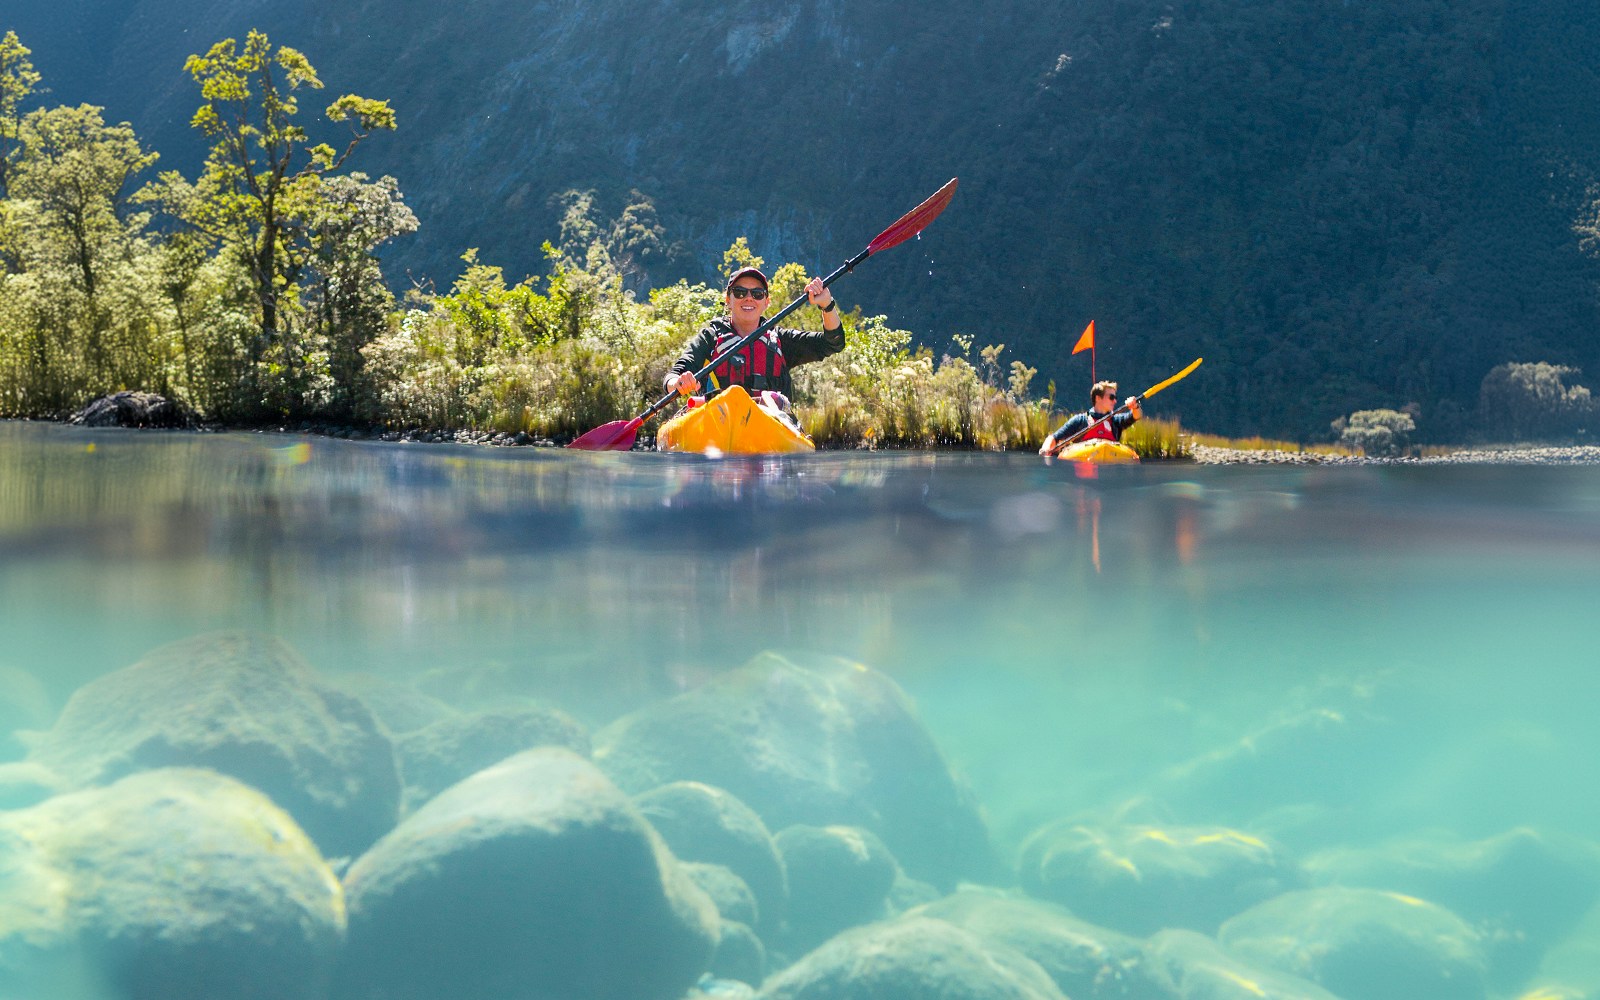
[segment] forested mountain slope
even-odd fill
[[[328,89],[307,110],[348,91],[391,101],[401,128],[362,149],[358,170],[395,176],[423,227],[388,253],[391,280],[451,281],[468,246],[514,275],[542,271],[541,243],[557,234],[559,191],[594,188],[603,212],[619,212],[634,189],[653,199],[677,252],[655,263],[650,280],[711,279],[727,244],[745,234],[758,254],[828,271],[952,175],[962,178],[958,199],[922,240],[875,259],[837,286],[841,297],[912,331],[937,352],[962,332],[1037,366],[1070,403],[1087,394],[1088,358],[1067,353],[1090,318],[1100,330],[1099,372],[1137,390],[1204,354],[1206,366],[1161,404],[1206,431],[1310,438],[1353,409],[1417,405],[1421,437],[1454,438],[1469,430],[1483,375],[1502,361],[1551,361],[1600,373],[1594,200],[1600,153],[1600,9],[1577,0],[1080,0],[1067,4],[1033,0],[802,0],[780,4],[602,0],[440,5],[404,0],[317,4],[296,0],[16,0],[0,17],[30,48],[53,103],[99,103],[163,155],[161,168],[196,173],[202,147],[186,126],[199,98],[182,61],[254,26],[311,57]]]

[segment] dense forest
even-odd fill
[[[454,290],[466,276],[500,268],[505,290],[536,274],[544,301],[562,301],[561,276],[595,275],[636,293],[713,281],[738,236],[759,256],[823,273],[952,175],[963,182],[955,203],[920,242],[871,262],[836,288],[842,300],[943,357],[975,341],[1037,369],[1031,388],[1075,403],[1088,383],[1087,356],[1068,353],[1090,318],[1099,327],[1098,370],[1131,386],[1149,385],[1202,354],[1202,372],[1163,402],[1199,430],[1313,440],[1330,436],[1332,421],[1372,407],[1409,411],[1423,441],[1495,436],[1503,422],[1506,363],[1538,363],[1560,401],[1588,404],[1575,382],[1600,369],[1599,78],[1594,63],[1600,13],[1573,0],[1403,0],[1381,5],[1315,0],[1087,0],[1069,7],[1035,0],[690,5],[678,1],[475,5],[468,13],[404,0],[329,6],[289,0],[233,0],[224,4],[22,0],[5,14],[43,81],[27,107],[92,105],[162,160],[144,173],[173,172],[202,187],[217,140],[193,126],[200,93],[185,61],[255,27],[312,60],[333,91],[372,95],[336,124],[306,103],[304,152],[321,143],[343,156],[352,123],[381,104],[394,122],[365,121],[361,149],[335,173],[384,220],[359,236],[363,268],[381,263],[389,292]],[[571,251],[609,242],[618,259],[600,265]],[[181,188],[170,188],[160,210],[181,214]],[[375,300],[339,307],[384,312],[395,303]],[[151,218],[151,232],[192,232]],[[319,273],[309,243],[302,279]]]

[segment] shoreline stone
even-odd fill
[[[1600,445],[1549,445],[1464,448],[1441,455],[1393,457],[1348,456],[1270,449],[1241,450],[1195,445],[1192,449],[1192,459],[1197,465],[1253,464],[1281,464],[1326,466],[1387,465],[1495,464],[1502,465],[1577,465],[1600,464]]]

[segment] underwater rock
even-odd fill
[[[18,736],[18,731],[35,729],[48,725],[54,713],[44,686],[33,674],[17,668],[0,665],[0,762],[19,760],[26,754],[26,746]]]
[[[1545,951],[1575,927],[1600,899],[1600,847],[1561,834],[1544,834],[1524,826],[1484,840],[1468,841],[1443,833],[1429,833],[1369,848],[1332,849],[1306,858],[1305,867],[1315,884],[1382,889],[1429,900],[1459,915],[1481,933],[1490,951],[1491,984],[1510,991],[1534,971]]]
[[[1166,930],[1152,936],[1144,943],[1145,962],[1153,982],[1168,996],[1191,1000],[1342,1000],[1315,983],[1274,969],[1250,963],[1227,953],[1214,939],[1190,930]],[[1410,1000],[1421,1000],[1422,993]]]
[[[857,1000],[864,997],[901,998],[938,998],[942,1000],[1065,1000],[1062,993],[1035,962],[1009,947],[989,941],[945,921],[918,917],[908,917],[855,929],[839,935],[766,981],[759,993],[760,1000]]]
[[[897,916],[917,907],[940,899],[944,896],[937,887],[923,881],[911,878],[897,867],[894,883],[891,888],[886,901],[887,907],[891,916]]]
[[[1484,1000],[1487,964],[1481,937],[1457,915],[1428,901],[1372,889],[1318,888],[1287,893],[1251,908],[1226,922],[1217,935],[1222,946],[1240,958],[1314,981],[1336,995],[1364,1000]]]
[[[1088,826],[1065,820],[1045,825],[1027,838],[1020,851],[1019,872],[1022,885],[1030,895],[1060,904],[1088,921],[1141,936],[1166,928],[1184,928],[1210,933],[1229,917],[1261,901],[1308,883],[1304,871],[1284,858],[1273,843],[1223,827]]]
[[[775,839],[789,877],[789,911],[783,942],[790,954],[801,954],[842,930],[887,917],[886,901],[899,867],[885,844],[869,830],[845,826],[817,827],[797,825],[780,830]]]
[[[723,920],[720,925],[719,938],[710,964],[709,973],[718,979],[739,981],[750,984],[759,984],[765,976],[767,961],[765,947],[753,929],[742,922]]]
[[[590,762],[565,748],[540,748],[520,753],[460,782],[429,801],[353,864],[344,878],[350,929],[335,996],[395,1000],[450,1000],[478,996],[509,1000],[677,1000],[708,969],[717,937],[718,917],[712,902],[691,880],[627,797]]]
[[[358,675],[341,679],[340,686],[360,699],[390,734],[395,735],[411,733],[458,714],[458,710],[447,703],[404,684],[371,675]]]
[[[1139,939],[1079,920],[1055,905],[983,889],[964,888],[953,895],[910,911],[915,915],[945,920],[989,940],[1005,944],[1036,962],[1071,1000],[1138,1000],[1162,996],[1150,982]]]
[[[26,762],[0,764],[0,810],[19,809],[33,806],[66,789],[58,775],[39,764]]]
[[[1539,968],[1517,992],[1520,1000],[1592,1000],[1600,996],[1600,906],[1590,911],[1574,930],[1566,935],[1542,955]]]
[[[506,709],[453,714],[415,731],[394,737],[404,783],[404,812],[409,813],[447,787],[518,752],[541,746],[563,746],[587,758],[591,751],[590,735],[585,727],[566,713],[550,708],[532,705]]]
[[[756,897],[760,920],[751,924],[767,932],[775,931],[787,912],[788,886],[784,865],[768,828],[754,810],[725,790],[697,782],[682,781],[660,786],[635,797],[635,804],[680,860],[723,864],[744,880]]]
[[[623,717],[597,733],[595,759],[624,789],[638,793],[675,781],[698,781],[726,789],[756,811],[771,830],[795,824],[861,826],[878,833],[910,875],[949,890],[960,880],[995,881],[1000,870],[971,790],[958,783],[907,696],[889,677],[858,664],[826,659],[804,666],[770,653],[683,694]]]
[[[92,681],[75,692],[52,728],[33,737],[29,759],[58,773],[72,788],[104,784],[136,771],[167,766],[208,767],[260,789],[289,812],[329,858],[361,852],[396,823],[401,783],[393,747],[362,702],[322,681],[296,652],[276,637],[249,633],[212,633],[162,646],[135,664]]]
[[[700,862],[681,861],[681,868],[711,900],[724,921],[733,921],[754,927],[758,923],[759,908],[755,897],[745,881],[724,865]]]
[[[753,1000],[757,992],[748,982],[717,978],[707,973],[686,995],[684,1000]]]
[[[69,423],[90,427],[180,428],[194,427],[197,422],[193,413],[181,403],[154,393],[139,391],[120,391],[94,400],[67,418]]]
[[[133,1000],[186,997],[227,997],[231,1000],[321,1000],[326,997],[333,964],[346,927],[340,885],[309,839],[286,813],[253,788],[208,770],[165,769],[141,772],[104,787],[60,795],[30,809],[0,813],[0,995],[8,997],[118,997]]]

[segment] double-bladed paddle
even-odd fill
[[[874,253],[897,245],[917,235],[941,213],[952,198],[957,187],[957,179],[953,178],[936,192],[873,239],[867,247],[822,280],[825,288]],[[673,401],[680,394],[673,391],[659,399],[640,415],[631,419],[610,422],[585,433],[572,441],[567,447],[589,450],[630,450],[634,445],[639,427]],[[807,296],[802,294],[751,332],[711,359],[694,376],[700,382],[727,357],[742,349],[807,301]]]
[[[1127,411],[1132,403],[1136,401],[1142,404],[1143,400],[1160,392],[1192,373],[1202,362],[1204,358],[1198,358],[1181,371],[1128,400],[1113,410],[1103,415],[1069,438],[1055,445],[1047,457],[1053,457],[1059,454],[1062,449],[1080,439],[1095,427],[1119,413]]]

